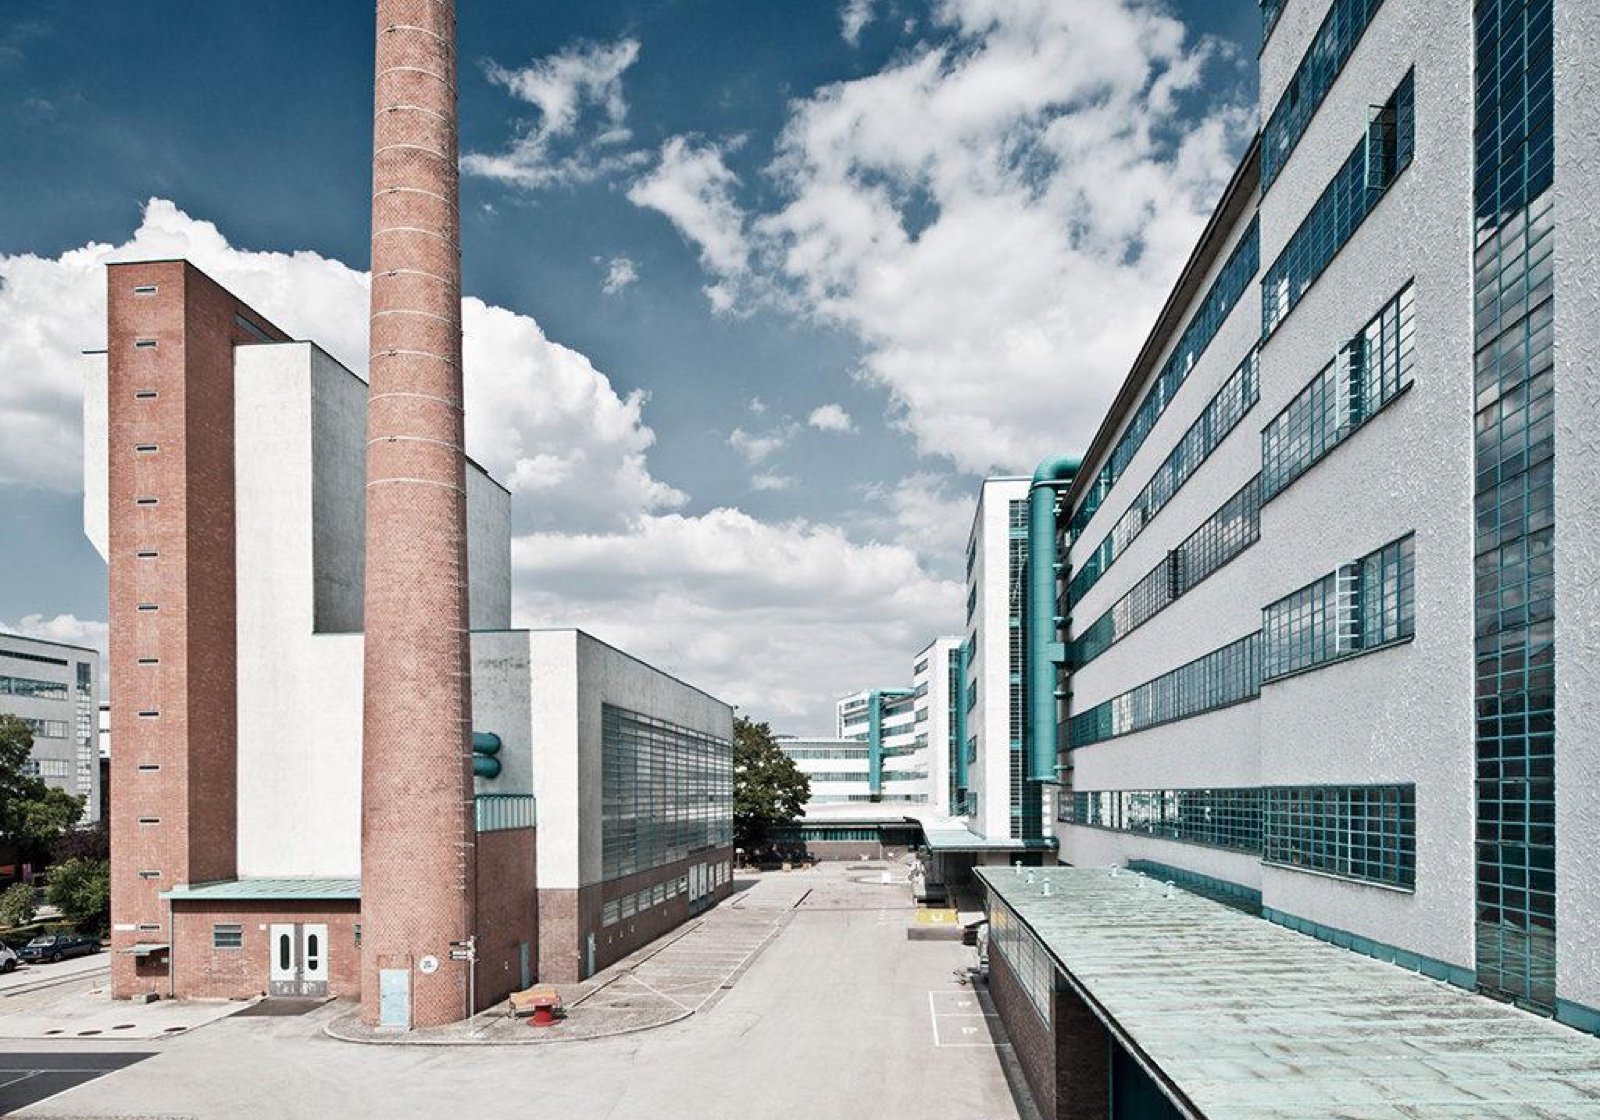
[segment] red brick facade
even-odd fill
[[[1107,1120],[1110,1114],[1110,1081],[1111,1041],[1107,1030],[1080,997],[1070,990],[1055,991],[1051,1003],[1051,1020],[1047,1025],[1013,974],[1003,954],[991,949],[989,960],[989,990],[1040,1114],[1048,1120]]]
[[[466,1011],[467,968],[449,957],[450,946],[477,928],[471,743],[456,116],[456,45],[454,0],[379,0],[377,11],[366,531],[362,860],[364,913],[363,1020],[379,1023],[379,970],[408,971],[411,1025],[422,1027],[458,1021]],[[427,954],[443,962],[431,975],[415,966]]]
[[[540,944],[539,979],[551,983],[574,983],[636,951],[732,893],[731,877],[701,899],[691,901],[686,892],[608,926],[601,920],[605,903],[644,888],[686,877],[694,864],[731,864],[733,849],[728,847],[705,852],[648,871],[577,889],[539,889]],[[588,935],[595,938],[594,967],[589,969]]]
[[[234,460],[234,346],[288,337],[185,261],[112,264],[108,270],[108,450],[110,666],[117,750],[111,764],[112,904],[112,989],[117,996],[170,991],[166,954],[134,958],[133,945],[171,943],[167,909],[158,894],[171,885],[231,878],[235,871],[236,723]]]
[[[529,979],[537,978],[540,934],[536,877],[536,829],[507,829],[477,835],[477,883],[478,961],[476,981],[477,1005],[482,1010],[523,987],[523,953],[526,946]]]
[[[326,924],[328,928],[327,956],[329,996],[350,998],[359,995],[360,953],[356,931],[361,919],[358,902],[251,902],[247,901],[179,902],[173,904],[174,937],[171,964],[177,996],[184,998],[249,998],[267,994],[270,969],[270,926],[275,923]],[[226,923],[241,926],[241,945],[237,948],[214,946],[213,926]]]

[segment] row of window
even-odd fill
[[[1408,534],[1263,608],[1263,680],[1271,680],[1411,637],[1415,631],[1414,538]]]
[[[49,700],[65,700],[68,696],[68,685],[62,681],[46,681],[28,678],[0,675],[0,695],[11,695],[30,699]]]
[[[925,766],[917,769],[892,771],[888,769],[881,774],[882,782],[925,780],[928,776],[928,771]]]
[[[1184,719],[1255,697],[1259,694],[1261,636],[1259,630],[1070,718],[1068,726],[1068,749],[1079,748],[1169,722]]]
[[[1333,0],[1331,7],[1262,130],[1261,139],[1261,193],[1267,192],[1284,166],[1381,4],[1383,0]],[[1282,0],[1268,0],[1273,11],[1262,10],[1268,18],[1267,36],[1282,5]]]
[[[1219,273],[1154,380],[1072,518],[1071,529],[1074,536],[1081,534],[1131,461],[1189,373],[1257,274],[1259,267],[1259,227],[1254,218]]]
[[[1038,1014],[1048,1024],[1051,1018],[1051,998],[1056,982],[1056,965],[1049,953],[1009,906],[991,891],[989,901],[989,952],[1001,955]]]
[[[780,740],[779,745],[782,754],[794,760],[851,759],[866,760],[868,748],[866,744],[844,747],[798,747],[788,746]]]
[[[1389,186],[1410,163],[1414,147],[1414,73],[1409,71],[1387,103],[1374,113],[1365,134],[1304,218],[1262,280],[1262,338],[1266,338],[1288,317],[1303,296],[1378,203]]]
[[[689,894],[691,878],[687,874],[646,887],[602,904],[601,926],[610,926],[676,898],[681,894]],[[707,865],[707,891],[714,890],[728,881],[731,874],[731,866],[724,861]]]
[[[1262,431],[1263,497],[1268,500],[1287,487],[1391,401],[1412,381],[1415,352],[1415,288],[1409,282],[1354,338],[1339,348],[1336,356]]]
[[[813,794],[809,799],[809,804],[865,803],[885,800],[885,795],[867,794]],[[909,803],[926,803],[929,799],[927,793],[909,794],[896,793],[891,799],[896,802]]]
[[[1070,602],[1078,602],[1090,589],[1247,414],[1259,398],[1259,358],[1254,348],[1230,378],[1226,381],[1093,553],[1085,559],[1069,583],[1068,592]]]
[[[34,776],[49,778],[66,778],[72,775],[72,764],[66,760],[54,759],[27,759],[24,764],[24,771]]]
[[[1121,599],[1111,606],[1071,644],[1071,663],[1080,668],[1196,586],[1259,539],[1260,492],[1258,475],[1244,486],[1176,548],[1172,550]]]
[[[1263,44],[1269,38],[1275,28],[1287,0],[1260,0],[1260,6],[1263,24],[1262,36]]]
[[[17,717],[26,726],[35,739],[65,739],[69,737],[69,725],[66,721],[41,719],[30,717]]]
[[[1066,822],[1258,854],[1265,862],[1402,888],[1415,886],[1415,791],[1413,785],[1375,785],[1155,790],[1077,791],[1062,802],[1061,819]]]
[[[856,771],[829,771],[807,772],[806,777],[812,782],[850,782],[863,783],[867,782],[869,776],[866,770]]]
[[[692,852],[732,843],[732,743],[726,740],[607,704],[602,709],[602,877],[607,880],[643,871],[685,858]]]

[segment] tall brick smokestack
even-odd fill
[[[409,991],[410,1025],[421,1027],[457,1021],[467,1013],[467,965],[450,960],[450,944],[474,933],[474,826],[470,731],[470,670],[461,351],[455,5],[453,0],[378,0],[377,17],[366,529],[362,863],[362,1015],[368,1024],[394,1021]]]

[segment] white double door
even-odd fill
[[[292,996],[313,997],[326,996],[328,991],[328,926],[324,924],[283,924],[270,925],[270,941],[269,994],[273,996]]]

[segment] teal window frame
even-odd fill
[[[1173,722],[1198,716],[1258,697],[1261,683],[1260,658],[1261,632],[1257,630],[1072,717],[1068,723],[1068,750],[1075,750]]]
[[[1270,682],[1411,639],[1415,633],[1415,557],[1414,534],[1407,534],[1262,608],[1262,681]]]

